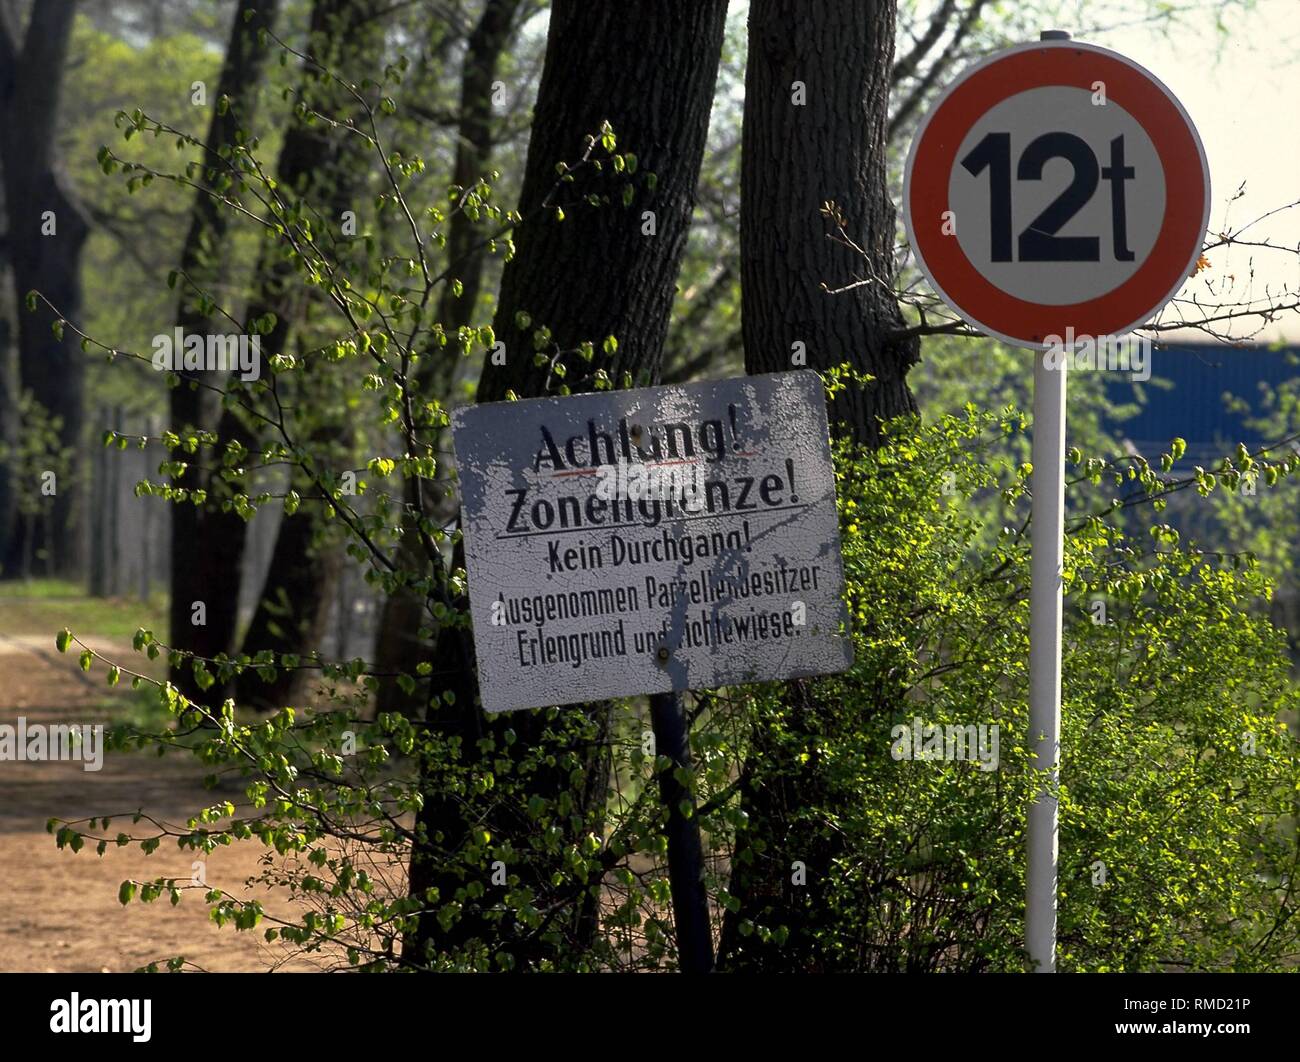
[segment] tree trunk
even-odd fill
[[[337,542],[317,539],[324,520],[314,503],[305,503],[313,507],[284,517],[279,526],[265,583],[243,644],[243,653],[253,656],[264,650],[307,658],[319,649],[326,631],[330,609],[343,567],[344,555]],[[307,692],[304,683],[311,673],[281,668],[270,682],[261,681],[254,669],[245,670],[236,681],[235,698],[240,705],[275,710],[298,701]]]
[[[598,363],[616,380],[625,371],[647,384],[658,377],[677,278],[694,204],[725,26],[726,0],[670,0],[617,5],[558,0],[552,7],[545,64],[537,100],[519,211],[526,220],[516,238],[516,254],[505,266],[493,331],[506,345],[505,364],[486,363],[478,391],[479,401],[544,395],[548,373],[534,365],[531,327],[547,326],[559,351],[615,334],[621,343],[615,355]],[[435,733],[473,738],[489,734],[516,759],[544,745],[555,767],[531,775],[529,795],[544,801],[570,844],[587,831],[599,832],[608,791],[607,705],[565,708],[560,722],[547,723],[544,711],[516,712],[489,720],[476,705],[472,646],[467,629],[442,629],[435,661],[458,670],[455,704],[439,706],[432,698],[427,723]],[[619,151],[636,154],[639,171],[657,174],[656,188],[640,187],[630,205],[566,206],[567,220],[558,221],[541,210],[557,180],[556,163],[574,161],[605,120],[615,128]],[[559,911],[568,955],[586,950],[594,932],[599,873],[581,889],[556,896],[548,884],[558,867],[539,856],[511,869]],[[453,852],[470,829],[480,825],[476,803],[429,786],[418,822],[421,830]],[[465,868],[446,868],[432,844],[414,851],[410,877],[413,896],[436,887],[444,904],[464,881]],[[418,957],[426,946],[489,936],[467,906],[461,922],[449,934],[441,931],[433,914],[423,915],[406,951]],[[518,820],[498,823],[495,836],[521,853],[531,852],[538,824],[521,813]],[[557,956],[553,947],[523,937],[511,950],[518,968]],[[568,204],[607,184],[582,177],[564,193]],[[579,390],[591,385],[580,377],[593,367],[575,357],[565,380]],[[643,235],[643,211],[655,212],[655,235]],[[533,324],[521,329],[516,315],[529,314]],[[555,812],[572,801],[572,814]]]
[[[329,534],[324,502],[312,500],[319,490],[300,474],[292,484],[307,500],[280,522],[268,572],[241,651],[250,656],[263,651],[307,657],[321,645],[343,564],[342,543]],[[341,225],[342,212],[358,208],[370,162],[370,148],[358,137],[295,121],[287,130],[276,170],[281,187],[311,203],[334,226]],[[384,36],[379,14],[385,5],[381,0],[317,0],[313,7],[308,55],[348,83],[359,83],[382,64]],[[284,378],[287,403],[313,411],[310,438],[313,453],[328,452],[343,464],[353,447],[339,399],[348,382],[335,368],[309,359],[302,373]],[[276,314],[276,325],[264,340],[266,356],[283,351],[295,328],[306,327],[312,306],[302,298],[312,293],[270,243],[258,267],[257,295],[246,316],[248,321],[270,312]],[[263,682],[251,668],[238,677],[235,688],[238,703],[272,709],[288,705],[302,694],[304,672],[280,668],[272,682]],[[353,99],[329,81],[320,82],[318,69],[304,69],[302,92],[316,110],[334,117],[359,121],[363,116]],[[347,253],[342,241],[335,240],[335,251]],[[339,230],[327,228],[322,240]],[[228,410],[224,420],[237,416]]]
[[[496,138],[492,120],[492,88],[501,59],[518,28],[517,21],[525,0],[489,0],[470,37],[462,71],[460,111],[453,183],[465,189],[487,175]],[[402,691],[394,676],[399,673],[414,674],[426,646],[415,634],[424,623],[422,596],[405,585],[386,596],[376,633],[374,657],[375,670],[381,673],[376,695],[376,712],[399,712],[410,717],[419,714],[420,698]],[[481,290],[486,259],[484,249],[475,246],[482,239],[482,232],[463,211],[453,215],[448,227],[448,256],[464,289],[458,298],[448,283],[439,302],[439,321],[449,336],[472,321]],[[445,397],[455,370],[452,356],[427,350],[417,374],[421,392]],[[414,522],[408,513],[403,523],[399,569],[413,573],[427,572],[428,566],[419,549]],[[416,492],[410,489],[405,500],[414,511]]]
[[[202,507],[183,501],[172,509],[171,553],[170,641],[174,648],[207,658],[232,652],[237,622],[239,575],[243,561],[246,523],[236,512],[221,512],[221,500],[229,495],[227,485],[196,467],[206,459],[219,466],[221,450],[198,453],[175,485],[186,490],[208,490],[208,500]],[[249,127],[268,52],[258,44],[258,32],[273,27],[280,0],[262,0],[246,22],[243,9],[235,11],[231,36],[216,92],[208,98],[213,112],[203,154],[205,187],[212,187],[214,178],[224,172],[216,161],[222,148],[234,144],[237,130]],[[232,213],[202,190],[196,196],[190,227],[182,252],[178,324],[186,335],[229,331],[229,321],[212,321],[201,311],[195,291],[213,293],[224,273],[223,265]],[[181,384],[170,391],[170,427],[179,434],[189,429],[214,430],[219,420],[217,396],[199,384],[224,388],[230,382],[216,373],[180,372]],[[170,672],[170,680],[182,694],[197,701],[205,696],[195,682],[189,660],[183,660]],[[205,624],[195,624],[195,602],[204,603]],[[206,696],[218,702],[225,691],[213,689]],[[222,114],[216,103],[224,95],[230,102]]]
[[[487,0],[481,17],[470,35],[462,73],[459,121],[453,183],[467,190],[489,172],[495,140],[493,117],[493,85],[503,56],[518,29],[519,16],[526,0]],[[482,231],[466,214],[458,213],[451,220],[448,231],[448,260],[455,265],[456,274],[462,285],[462,293],[457,297],[449,284],[443,288],[438,320],[449,333],[472,323],[482,286],[486,253],[484,248],[476,246],[482,240]]]
[[[584,4],[570,0],[553,4],[545,67],[535,110],[520,210],[526,219],[541,207],[556,180],[556,163],[575,160],[583,151],[583,139],[608,119],[618,139],[618,150],[636,153],[639,173],[657,174],[655,190],[639,187],[631,206],[575,207],[561,224],[548,217],[521,228],[515,256],[505,267],[494,325],[496,339],[505,343],[505,365],[486,364],[477,394],[479,402],[503,400],[509,390],[524,398],[545,394],[547,370],[534,364],[532,329],[546,325],[562,350],[615,333],[620,343],[614,358],[600,364],[615,382],[625,370],[641,383],[657,381],[681,259],[686,244],[720,56],[726,5],[715,0],[688,0],[636,5]],[[643,212],[653,210],[656,235],[642,235]],[[520,329],[515,317],[522,310],[532,322]],[[585,364],[575,359],[572,378],[584,371]],[[603,175],[593,178],[593,184],[610,188]]]
[[[746,371],[756,373],[791,370],[797,343],[804,344],[808,368],[825,369],[845,363],[876,380],[864,388],[849,387],[831,402],[831,418],[839,430],[872,445],[880,440],[880,421],[917,410],[905,376],[918,357],[918,342],[890,339],[903,323],[892,285],[895,212],[887,191],[886,129],[895,15],[893,0],[865,4],[857,0],[825,0],[813,6],[796,0],[754,0],[751,6],[743,124],[741,207],[742,318]],[[824,202],[834,202],[842,213],[849,238],[865,252],[865,257],[827,237],[835,226],[820,213]],[[862,277],[877,281],[834,296],[823,289],[844,287]]]
[[[894,35],[894,3],[827,0],[811,6],[794,0],[752,0],[743,133],[741,229],[743,330],[747,372],[786,371],[802,343],[809,368],[826,369],[845,363],[876,378],[864,387],[851,387],[830,402],[833,430],[870,445],[880,444],[882,421],[917,410],[905,377],[917,357],[917,341],[890,338],[903,324],[892,286],[895,212],[887,194],[885,136]],[[802,681],[787,688],[782,721],[759,719],[740,776],[740,798],[748,823],[736,840],[729,891],[740,903],[725,913],[718,957],[719,969],[810,970],[822,968],[821,936],[829,930],[817,877],[834,872],[838,833],[809,822],[806,810],[834,803],[818,757],[819,735],[833,733],[853,706],[820,702]],[[859,253],[827,237],[839,228],[822,215],[822,204],[830,201]],[[740,931],[746,922],[787,933],[782,944]],[[826,292],[865,277],[875,281],[835,296]],[[791,879],[795,861],[803,864],[807,885]]]
[[[16,349],[13,341],[15,336],[5,291],[12,290],[9,264],[6,249],[0,236],[0,451],[9,452],[18,445],[18,398],[16,392]],[[8,461],[0,460],[0,579],[14,576],[17,567],[16,558],[10,551],[11,544],[17,542],[17,500],[14,481]]]
[[[30,390],[48,417],[60,419],[60,444],[79,453],[83,423],[84,365],[78,338],[70,329],[56,337],[51,325],[60,318],[80,323],[82,290],[79,263],[90,228],[54,153],[63,75],[76,5],[75,0],[45,0],[33,6],[22,47],[8,5],[0,5],[0,163],[3,167],[10,256],[18,321],[18,389]],[[48,573],[69,575],[81,569],[82,555],[76,482],[58,481],[50,520],[22,525],[7,543],[5,571],[12,571],[18,558],[45,551]],[[26,295],[35,289],[58,310],[54,313],[41,301],[34,312],[26,311]],[[12,484],[13,491],[36,490],[36,484]],[[23,543],[23,535],[38,534],[39,541]]]

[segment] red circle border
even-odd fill
[[[1172,93],[1144,69],[1107,50],[1073,43],[1028,45],[979,64],[950,87],[924,121],[914,143],[905,178],[905,221],[910,241],[927,276],[940,294],[974,325],[1012,342],[1041,348],[1047,335],[1065,336],[1068,327],[1081,336],[1120,335],[1144,323],[1178,291],[1200,254],[1208,214],[1209,182],[1204,153],[1194,127]],[[1150,135],[1165,173],[1166,209],[1155,245],[1133,275],[1121,285],[1089,301],[1051,306],[1021,300],[996,287],[973,266],[955,236],[941,234],[941,220],[949,208],[948,185],[958,147],[975,121],[1001,101],[1037,87],[1070,86],[1092,93],[1095,81],[1104,81],[1106,98],[1124,108]],[[918,231],[914,218],[931,217],[935,222]]]

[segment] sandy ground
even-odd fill
[[[182,953],[199,968],[215,971],[265,971],[284,958],[278,946],[264,943],[261,928],[247,933],[211,924],[199,893],[187,894],[175,908],[164,898],[147,905],[118,903],[118,887],[124,879],[191,878],[194,854],[167,841],[150,857],[134,846],[112,846],[99,858],[90,844],[77,853],[59,849],[44,825],[51,816],[71,819],[117,813],[110,832],[131,831],[130,815],[141,807],[177,823],[218,798],[202,788],[203,767],[188,758],[119,753],[106,757],[102,771],[88,773],[79,762],[0,762],[0,884],[6,901],[0,908],[0,971],[121,972]],[[79,670],[75,653],[58,654],[50,637],[0,635],[0,722],[14,725],[21,714],[30,723],[109,723],[126,703],[103,683],[102,668],[88,676]],[[258,861],[267,850],[258,842],[244,842],[213,853],[207,860],[206,882],[242,897],[258,895],[270,910],[286,913],[284,903],[244,884],[261,869]],[[94,641],[91,646],[122,662],[137,659],[128,646]],[[287,969],[312,969],[299,960]]]

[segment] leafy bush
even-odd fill
[[[755,742],[748,751],[749,826],[739,835],[723,964],[740,969],[1023,970],[1025,819],[1037,785],[1027,753],[1027,470],[996,459],[1022,425],[1010,410],[999,417],[971,413],[923,428],[903,423],[880,452],[842,452],[838,457],[846,569],[857,650],[853,669],[840,677],[752,691]],[[1148,549],[1099,519],[1087,519],[1067,539],[1061,783],[1059,965],[1066,970],[1269,969],[1295,962],[1294,829],[1300,773],[1295,741],[1279,718],[1296,706],[1283,639],[1251,606],[1270,591],[1253,559],[1205,555],[1181,545],[1171,528],[1156,526]],[[999,727],[998,770],[982,771],[978,762],[894,760],[897,725],[929,723]],[[1000,515],[1003,528],[993,548],[981,547],[981,526]],[[807,886],[792,884],[794,861],[804,863]],[[1100,467],[1077,456],[1090,481]]]

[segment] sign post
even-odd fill
[[[1033,397],[1029,699],[1030,766],[1043,773],[1043,784],[1027,815],[1026,938],[1028,961],[1039,973],[1055,971],[1060,743],[1066,381],[1068,368],[1123,368],[1132,348],[1117,341],[1152,318],[1182,287],[1200,255],[1209,214],[1209,174],[1203,147],[1189,116],[1169,90],[1145,69],[1112,51],[1072,41],[1064,31],[1045,31],[1040,42],[1010,48],[974,64],[945,89],[918,129],[907,162],[904,181],[904,223],[919,266],[937,293],[968,323],[992,337],[1034,350]]]
[[[1031,450],[1031,547],[1029,697],[1029,743],[1032,769],[1050,772],[1049,780],[1029,809],[1027,828],[1026,944],[1031,963],[1038,972],[1055,972],[1058,841],[1058,800],[1055,789],[1059,776],[1062,654],[1064,497],[1067,368],[1050,368],[1043,357],[1035,357],[1033,375],[1033,432]]]
[[[1048,772],[1049,783],[1041,789],[1027,816],[1026,946],[1030,962],[1037,972],[1055,972],[1057,907],[1059,819],[1058,797],[1061,708],[1063,589],[1064,488],[1067,364],[1051,367],[1042,355],[1034,358],[1032,462],[1029,705],[1030,766],[1037,771]],[[1061,31],[1043,31],[1042,40],[1069,40],[1069,34]]]
[[[667,812],[667,856],[680,970],[685,973],[712,973],[714,959],[707,893],[704,882],[703,846],[693,796],[677,777],[678,769],[690,770],[689,729],[685,716],[682,693],[671,692],[650,695],[650,709],[656,753],[667,757],[671,764],[659,774],[660,797]]]

